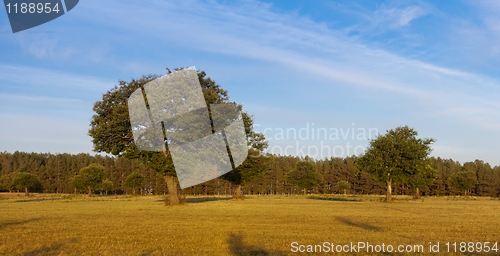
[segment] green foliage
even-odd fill
[[[386,181],[391,180],[397,183],[407,182],[411,175],[419,172],[419,168],[426,165],[426,160],[432,149],[430,146],[435,140],[426,138],[421,140],[415,137],[419,134],[414,129],[407,126],[403,126],[395,129],[388,130],[386,134],[382,136],[380,135],[371,141],[364,156],[359,159],[358,165],[372,174],[381,181]]]
[[[28,193],[28,189],[33,187],[39,183],[38,178],[36,175],[26,172],[20,172],[13,180],[12,185],[16,187],[24,188],[26,193],[27,195]]]
[[[437,177],[437,173],[436,170],[431,167],[430,162],[427,162],[425,165],[417,166],[417,168],[413,169],[414,173],[412,173],[408,179],[408,184],[409,182],[410,187],[417,189],[421,189],[433,183]],[[416,197],[418,198],[418,194]]]
[[[73,193],[75,189],[71,180],[80,169],[94,163],[98,163],[106,167],[105,178],[114,183],[114,191],[118,194],[123,194],[125,189],[124,184],[128,175],[134,172],[139,172],[145,177],[144,186],[147,192],[162,196],[167,190],[163,175],[147,167],[139,161],[127,159],[122,157],[116,158],[107,156],[83,154],[49,154],[17,152],[13,153],[0,152],[0,176],[7,175],[12,178],[19,172],[27,171],[38,176],[41,183],[29,190],[39,190],[45,193]],[[491,166],[487,163],[480,160],[471,161],[462,164],[451,159],[445,159],[437,157],[430,157],[428,163],[436,172],[436,179],[430,184],[421,188],[420,193],[429,196],[437,196],[456,195],[459,190],[448,185],[448,178],[458,171],[469,170],[476,172],[478,184],[470,191],[470,195],[479,196],[498,197],[500,193],[500,166]],[[321,194],[332,194],[336,189],[337,181],[346,180],[351,184],[351,192],[358,194],[382,194],[386,188],[383,182],[377,181],[366,169],[356,173],[354,167],[358,161],[357,157],[334,157],[314,161],[318,172],[324,177],[324,181],[312,189],[312,193]],[[286,194],[295,193],[298,188],[289,183],[285,182],[285,175],[292,170],[300,159],[293,156],[275,156],[271,164],[261,174],[245,184],[242,188],[243,193],[248,195],[257,194]],[[217,178],[182,191],[188,195],[218,195],[230,195],[234,193],[235,185],[221,178]],[[410,195],[416,190],[407,183],[393,186],[395,195]],[[80,191],[88,190],[82,187]]]
[[[344,180],[340,181],[336,184],[337,189],[342,190],[346,190],[351,188],[351,185],[349,184],[350,183]]]
[[[315,164],[309,161],[300,161],[296,163],[296,164],[293,170],[286,174],[285,179],[286,181],[303,189],[310,189],[316,186],[323,181],[322,175],[316,171],[316,167]]]
[[[458,189],[462,191],[465,191],[472,189],[478,184],[478,183],[475,171],[459,171],[461,172],[454,173],[448,180],[448,185],[451,187]],[[465,193],[464,195],[468,195],[467,194],[466,192]]]
[[[161,173],[175,176],[175,171],[168,147],[166,145],[166,152],[155,152],[141,151],[135,146],[129,117],[128,100],[132,93],[138,89],[143,89],[146,84],[151,81],[160,77],[160,75],[147,75],[137,79],[133,79],[129,82],[119,80],[119,85],[104,94],[102,100],[95,103],[93,109],[96,114],[92,117],[89,134],[92,138],[95,152],[104,152],[133,159],[139,159],[147,166]],[[227,91],[224,90],[203,71],[197,71],[198,77],[207,106],[211,104],[230,103]],[[253,131],[253,117],[242,111],[243,120],[248,138],[248,144],[253,148],[260,151],[266,148],[267,144],[262,134]],[[240,110],[243,106],[237,105]],[[167,68],[169,74],[172,72]],[[181,70],[176,67],[176,71]]]
[[[174,175],[175,171],[173,165],[169,152],[167,152],[167,157],[161,152],[140,151],[135,145],[130,122],[128,106],[128,99],[136,90],[141,89],[149,82],[160,77],[159,75],[145,75],[138,79],[133,79],[129,82],[119,81],[120,86],[116,86],[104,94],[102,100],[95,102],[93,110],[96,114],[92,116],[89,133],[92,138],[93,145],[96,152],[103,152],[117,156],[123,156],[132,159],[139,159],[147,166],[159,172]]]
[[[9,192],[12,188],[12,181],[9,174],[8,176],[7,174],[5,175],[0,176],[0,190],[9,190]]]
[[[104,180],[102,184],[102,188],[106,193],[107,195],[110,191],[111,193],[114,189],[114,185],[113,182],[109,180]]]
[[[245,161],[241,165],[236,167],[233,171],[229,172],[221,177],[223,179],[231,182],[236,185],[243,185],[254,179],[259,176],[264,174],[264,172],[271,164],[274,158],[273,156],[265,156],[261,155],[258,151],[253,148],[249,150],[249,155]]]
[[[83,186],[87,187],[90,196],[92,194],[92,190],[96,190],[99,189],[102,183],[105,173],[105,169],[102,165],[98,164],[92,164],[88,166],[81,169],[79,173],[80,178],[83,185]]]
[[[136,189],[141,187],[143,184],[144,180],[144,176],[139,173],[135,172],[128,176],[125,182],[125,186],[131,188],[133,191],[134,196],[135,194]]]
[[[135,159],[139,159],[149,167],[156,170],[161,173],[168,174],[174,176],[175,172],[169,151],[164,152],[151,152],[139,150],[135,145],[130,122],[128,106],[128,100],[132,93],[139,89],[143,89],[147,83],[160,77],[160,75],[145,75],[138,79],[133,79],[129,82],[119,80],[119,85],[104,94],[102,100],[95,103],[93,109],[96,113],[91,120],[91,127],[88,134],[93,138],[94,151],[99,152],[104,152],[115,155]],[[206,73],[203,71],[198,71],[198,76],[207,104],[226,102],[228,99],[226,91],[209,78],[206,78]],[[169,74],[172,71],[168,70]]]
[[[82,192],[86,190],[86,186],[85,186],[83,181],[80,175],[76,175],[72,178],[71,178],[70,182],[73,188],[74,187],[78,192]]]

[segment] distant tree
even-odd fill
[[[348,181],[343,180],[341,181],[340,181],[336,184],[337,188],[337,189],[342,190],[343,190],[345,196],[346,194],[346,190],[351,188],[351,186]]]
[[[10,175],[9,175],[5,174],[7,175],[2,175],[0,178],[0,190],[9,190],[9,192],[12,192],[12,181]]]
[[[16,175],[12,182],[13,186],[15,186],[20,187],[25,189],[25,196],[29,195],[28,190],[29,188],[33,187],[39,183],[38,177],[36,175],[26,172],[21,172],[17,175]]]
[[[82,192],[86,190],[86,188],[82,179],[80,175],[75,175],[74,177],[70,179],[70,182],[72,186],[74,189],[74,193],[76,194],[78,190],[78,192]]]
[[[110,192],[114,190],[114,186],[113,182],[109,180],[105,180],[104,182],[103,180],[102,186],[103,190],[104,190],[106,195],[107,195],[109,191]]]
[[[126,177],[125,186],[132,189],[133,193],[133,195],[135,195],[136,189],[140,188],[142,185],[144,181],[144,176],[141,174],[137,172],[135,172]]]
[[[314,163],[309,161],[300,161],[296,163],[295,168],[286,174],[285,179],[288,182],[302,189],[303,189],[304,194],[307,194],[307,189],[311,189],[319,184],[323,181],[323,177],[316,171],[316,167]]]
[[[435,140],[433,139],[419,139],[415,137],[419,134],[414,129],[404,126],[389,130],[384,136],[380,135],[371,141],[363,157],[359,159],[358,164],[359,168],[370,173],[380,181],[386,182],[387,188],[386,201],[392,200],[392,183],[403,183],[408,180],[411,175],[418,173],[417,169],[425,164],[426,159],[432,150],[430,146]]]
[[[99,188],[102,183],[104,176],[105,172],[105,168],[101,165],[95,163],[81,169],[79,173],[82,183],[88,190],[89,197],[90,196],[92,196],[92,190],[94,190],[99,189]]]
[[[471,189],[475,187],[478,183],[477,176],[476,178],[476,173],[473,171],[459,171],[461,172],[454,173],[448,180],[448,182],[449,186],[458,189],[462,191],[464,191],[464,196],[467,196]]]

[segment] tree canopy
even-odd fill
[[[5,174],[5,175],[0,176],[0,190],[7,190],[11,191],[12,187],[12,181],[9,175]]]
[[[136,190],[142,186],[144,181],[144,176],[137,172],[134,172],[128,176],[125,182],[125,186],[131,188],[133,192],[133,195],[135,195]]]
[[[344,194],[345,196],[346,194],[346,190],[351,188],[351,185],[349,184],[350,183],[344,180],[339,181],[336,185],[336,186],[339,190],[343,190]]]
[[[19,174],[14,177],[12,184],[13,186],[17,186],[25,189],[25,194],[28,195],[28,189],[36,185],[39,181],[37,176],[33,174],[26,172],[20,172]]]
[[[113,182],[109,180],[105,180],[104,182],[103,180],[102,187],[106,194],[108,194],[108,193],[113,191],[114,190],[114,186]]]
[[[175,179],[175,170],[168,146],[167,141],[164,142],[166,151],[160,152],[147,151],[139,150],[135,144],[129,117],[128,100],[131,95],[137,90],[144,90],[144,86],[149,82],[155,80],[161,76],[151,74],[145,75],[138,79],[133,79],[129,82],[119,80],[119,86],[116,86],[103,95],[102,100],[95,103],[93,109],[96,114],[91,118],[91,127],[89,131],[96,152],[104,152],[118,156],[123,156],[132,159],[139,159],[147,166],[164,175],[169,192],[170,204],[178,204],[177,191],[177,187],[178,183]],[[211,104],[230,103],[227,91],[223,89],[217,84],[203,71],[197,71],[198,77],[207,106]],[[248,140],[249,147],[259,151],[268,146],[263,135],[253,130],[253,118],[245,112],[241,112]],[[240,112],[243,106],[236,104]],[[173,73],[168,68],[167,74]],[[182,70],[176,67],[175,71]]]
[[[100,184],[101,186],[105,173],[105,169],[102,165],[98,164],[92,164],[88,166],[81,169],[79,173],[79,182],[88,189],[88,192],[89,196],[92,196],[92,190],[100,189]]]

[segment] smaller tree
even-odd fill
[[[428,163],[415,169],[415,172],[409,178],[409,186],[415,189],[414,199],[419,199],[420,197],[420,190],[433,183],[437,176],[436,171],[431,166],[429,161]]]
[[[88,192],[89,196],[92,196],[92,190],[98,189],[100,186],[102,182],[105,172],[105,168],[101,165],[95,163],[81,169],[79,173],[80,178],[83,185],[84,186],[88,189]]]
[[[427,138],[423,139],[417,138],[418,132],[407,126],[401,126],[394,129],[388,130],[385,135],[380,135],[371,141],[364,155],[359,159],[358,164],[359,170],[365,170],[371,174],[375,178],[379,181],[385,182],[387,186],[386,201],[388,202],[392,200],[392,185],[406,182],[413,174],[417,173],[419,168],[425,165],[428,156],[432,150],[431,145],[435,140]]]
[[[82,179],[81,179],[80,175],[75,175],[70,181],[71,185],[74,189],[74,193],[85,191],[86,188],[84,184]]]
[[[232,184],[236,185],[235,194],[235,199],[244,199],[244,197],[241,193],[241,187],[255,178],[261,176],[264,172],[271,164],[273,160],[273,156],[266,156],[262,155],[260,151],[251,148],[248,152],[248,158],[233,170],[221,176],[221,178],[232,183]]]
[[[12,184],[14,185],[12,186],[17,186],[25,189],[25,195],[27,196],[29,195],[28,190],[30,188],[34,186],[39,183],[38,178],[36,175],[26,172],[20,172],[13,180]]]
[[[449,179],[448,177],[448,185],[451,187],[464,191],[464,196],[467,196],[470,191],[470,189],[474,188],[478,183],[477,176],[476,178],[476,173],[473,171],[462,171],[454,173]]]
[[[307,161],[298,161],[294,169],[289,172],[285,175],[285,180],[289,183],[303,189],[304,195],[307,194],[307,189],[310,189],[316,186],[323,181],[322,175],[316,171],[316,167],[314,163]]]
[[[344,194],[345,196],[346,194],[346,190],[351,188],[350,184],[348,184],[350,183],[344,180],[341,181],[339,181],[336,185],[338,190],[343,190]]]
[[[108,192],[110,192],[114,190],[114,185],[112,181],[107,180],[103,181],[102,186],[102,187],[105,192],[107,196]]]
[[[136,189],[141,187],[144,181],[144,176],[141,174],[137,172],[134,172],[127,177],[124,185],[127,187],[131,188],[133,192],[133,195],[135,195],[135,193]]]
[[[8,175],[2,175],[0,178],[0,190],[9,190],[9,192],[12,192],[12,181],[10,176]]]

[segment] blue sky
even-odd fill
[[[270,143],[269,152],[297,155],[309,153],[317,158],[346,155],[360,152],[368,143],[368,130],[382,132],[404,124],[415,128],[421,137],[436,138],[432,155],[464,162],[480,159],[495,165],[500,165],[500,2],[496,1],[314,1],[98,1],[86,0],[62,17],[26,31],[12,34],[5,10],[0,13],[0,151],[14,151],[66,153],[92,153],[91,138],[87,135],[93,102],[98,100],[121,79],[126,81],[149,73],[165,74],[165,68],[193,66],[206,72],[229,93],[230,99],[243,104],[245,110],[254,115],[257,130],[266,134]],[[299,133],[293,138],[293,130]]]

